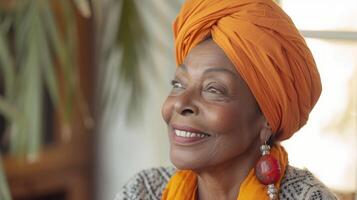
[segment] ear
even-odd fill
[[[260,139],[262,144],[263,144],[269,140],[272,135],[273,134],[270,126],[268,122],[265,119],[265,121],[262,128],[260,132]]]

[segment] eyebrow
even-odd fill
[[[207,69],[202,73],[204,74],[214,72],[221,72],[228,73],[236,77],[237,75],[236,73],[228,69],[221,67],[212,67]],[[181,68],[182,70],[187,72],[187,66],[183,64],[180,64],[179,66],[180,70]]]
[[[228,69],[220,67],[211,67],[213,68],[209,68],[204,71],[204,74],[212,72],[222,72],[230,74],[235,77],[237,77],[237,74],[234,72]]]

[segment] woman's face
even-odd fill
[[[239,158],[245,155],[254,145],[259,138],[259,133],[264,123],[264,118],[259,110],[258,106],[254,97],[247,86],[223,51],[213,40],[209,39],[201,43],[192,49],[181,66],[177,68],[174,79],[172,82],[172,90],[163,105],[162,110],[162,115],[168,126],[168,133],[171,147],[170,150],[170,157],[173,164],[180,169],[188,169],[197,170],[219,165]]]

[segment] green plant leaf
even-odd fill
[[[15,67],[12,61],[12,58],[9,51],[9,45],[7,44],[6,33],[4,30],[3,24],[1,24],[0,27],[0,71],[2,72],[5,86],[5,96],[6,96],[11,99],[12,97],[13,99],[14,87],[15,74],[14,71]]]
[[[147,55],[147,49],[145,48],[145,44],[148,40],[148,36],[140,15],[139,10],[136,4],[136,1],[130,0],[123,0],[121,7],[121,13],[119,18],[119,22],[117,40],[117,44],[121,52],[121,57],[122,59],[120,64],[118,73],[123,80],[124,80],[123,84],[126,84],[129,89],[131,90],[130,94],[131,96],[127,111],[127,116],[129,123],[132,116],[135,116],[136,113],[141,110],[140,101],[144,96],[144,84],[141,75],[140,65],[139,60],[143,58]],[[109,104],[113,104],[110,101]]]
[[[75,73],[73,70],[73,59],[70,58],[71,53],[64,39],[61,39],[58,28],[56,26],[56,22],[54,18],[53,14],[49,8],[44,10],[42,20],[43,18],[43,24],[45,28],[47,34],[47,38],[49,42],[49,46],[52,50],[54,52],[55,58],[58,58],[62,72],[67,81],[64,82],[65,98],[66,96],[64,118],[68,121],[71,114],[72,109],[75,84]],[[70,7],[64,7],[65,13],[69,11]],[[74,32],[71,32],[69,37],[69,38],[73,38]],[[73,27],[74,23],[68,24],[68,28]],[[62,1],[63,5],[67,5],[68,1]]]
[[[42,142],[41,125],[42,127],[42,93],[41,62],[41,45],[41,40],[44,40],[43,32],[41,29],[39,5],[37,0],[32,4],[28,4],[27,9],[24,9],[22,13],[18,12],[18,15],[27,16],[23,18],[19,17],[17,18],[22,21],[17,23],[20,25],[24,25],[15,31],[15,49],[17,49],[17,56],[22,59],[18,59],[18,68],[16,82],[16,97],[13,101],[16,106],[21,112],[24,119],[24,123],[23,126],[17,123],[11,124],[12,133],[10,137],[10,152],[17,155],[30,154],[36,154],[40,149]],[[23,31],[27,34],[18,34],[17,31]]]

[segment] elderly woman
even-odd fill
[[[308,171],[298,169],[288,165],[288,155],[279,142],[289,138],[305,124],[311,111],[318,99],[321,91],[320,77],[311,53],[302,37],[289,17],[272,0],[187,0],[174,23],[174,28],[177,68],[172,84],[172,90],[162,108],[162,115],[168,126],[168,136],[171,144],[170,157],[175,168],[158,168],[142,171],[125,186],[116,199],[211,200],[270,200],[274,199],[325,200],[336,199],[332,193]]]

